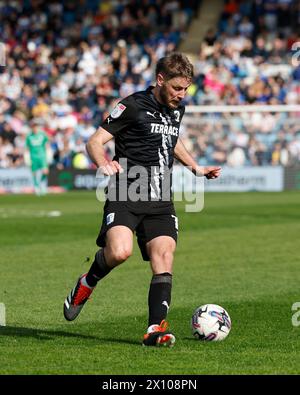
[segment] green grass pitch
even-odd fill
[[[90,265],[84,258],[93,256],[97,249],[95,241],[102,218],[102,203],[97,201],[95,192],[73,192],[65,194],[42,197],[28,196],[0,196],[0,302],[6,305],[6,327],[0,327],[0,374],[162,374],[300,374],[300,326],[292,326],[292,305],[300,300],[299,258],[300,254],[300,192],[266,193],[206,193],[204,211],[197,213],[185,213],[183,203],[176,203],[180,229],[174,267],[172,302],[168,319],[178,341],[173,349],[145,348],[140,345],[147,321],[147,296],[151,274],[149,265],[142,261],[136,242],[133,256],[100,283],[78,318],[73,323],[65,322],[62,312],[64,300],[80,274],[86,271]],[[216,303],[226,308],[232,318],[232,331],[224,342],[203,343],[191,338],[190,319],[195,308],[204,303]],[[55,211],[60,211],[62,216],[55,216]]]

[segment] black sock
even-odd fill
[[[148,296],[149,316],[149,321],[147,325],[160,324],[162,320],[166,318],[170,304],[171,300],[172,278],[172,274],[168,273],[159,274],[153,275],[151,282]]]
[[[111,268],[107,266],[104,254],[104,250],[102,249],[95,254],[95,258],[88,273],[87,272],[86,280],[87,284],[91,287],[92,287],[96,286],[97,282],[108,274],[111,270]]]

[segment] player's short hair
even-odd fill
[[[174,52],[169,55],[158,60],[156,67],[156,77],[160,73],[168,80],[172,78],[179,77],[184,77],[188,79],[188,80],[192,80],[194,75],[193,66],[189,60],[184,54],[178,52]]]

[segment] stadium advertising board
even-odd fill
[[[288,167],[290,168],[285,168],[285,173],[284,178],[285,182],[284,185],[284,189],[293,190],[295,189],[298,190],[300,189],[300,167]]]
[[[284,186],[284,172],[282,167],[247,167],[237,168],[223,167],[222,170],[221,177],[212,181],[204,179],[204,184],[199,182],[196,186],[197,190],[201,190],[204,186],[204,191],[211,192],[233,192],[256,191],[282,191]],[[174,166],[173,177],[173,188],[174,192],[181,192],[183,188],[186,191],[195,189],[195,182],[192,181],[193,175],[186,169],[181,166]]]
[[[221,192],[266,191],[282,191],[284,188],[284,169],[281,167],[252,167],[234,168],[224,167],[220,178],[212,182],[202,178],[195,178],[193,174],[187,169],[182,166],[174,166],[173,171],[173,192],[187,192],[199,190]],[[86,170],[67,169],[63,170],[50,170],[49,186],[60,186],[67,190],[78,189],[90,190],[107,186],[108,177],[104,179],[98,178],[95,170]]]
[[[96,170],[90,169],[83,170],[71,169],[57,170],[51,169],[49,176],[49,186],[58,186],[63,188],[66,190],[92,190],[97,188],[103,186],[103,188],[107,185],[108,181],[108,177],[100,179],[96,177]]]
[[[15,169],[0,169],[0,193],[23,193],[33,188],[33,180],[31,171],[27,168],[19,168]]]
[[[286,169],[285,170],[281,167],[253,167],[233,168],[223,167],[221,177],[213,182],[199,178],[197,179],[186,169],[182,166],[174,166],[173,173],[173,192],[180,192],[200,191],[217,192],[232,192],[255,191],[281,191],[284,189],[300,189],[300,168]],[[68,190],[92,190],[106,186],[109,178],[99,179],[96,175],[95,170],[87,170],[65,169],[63,170],[51,170],[49,177],[49,186],[58,186]],[[27,168],[19,168],[17,169],[0,169],[0,192],[5,193],[23,193],[33,189],[33,181],[31,171]]]

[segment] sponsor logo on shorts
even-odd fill
[[[106,224],[109,225],[113,222],[115,217],[115,213],[111,213],[107,215],[106,220]]]

